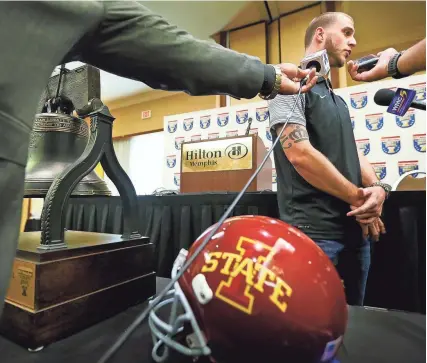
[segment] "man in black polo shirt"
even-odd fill
[[[370,241],[366,238],[369,232],[376,236],[380,231],[384,233],[384,227],[379,217],[389,187],[379,182],[373,169],[367,159],[358,153],[353,132],[348,108],[344,100],[334,93],[329,79],[319,77],[316,85],[308,93],[298,96],[278,96],[269,102],[270,124],[273,140],[277,138],[289,117],[289,120],[274,151],[277,176],[277,194],[281,219],[298,228],[315,241],[336,265],[343,255],[347,256],[344,270],[340,271],[344,280],[348,304],[353,305],[362,305],[370,261]],[[343,13],[324,13],[312,21],[307,29],[305,39],[306,56],[326,48],[331,67],[343,67],[355,44],[353,18]],[[291,116],[291,111],[295,102],[297,103]]]

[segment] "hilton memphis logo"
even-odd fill
[[[185,152],[184,157],[186,161],[188,161],[191,166],[199,166],[203,167],[210,166],[214,166],[218,165],[218,159],[225,157],[232,159],[240,159],[246,156],[248,152],[248,148],[243,144],[235,143],[237,144],[232,144],[227,147],[226,150],[214,150],[198,149]]]
[[[225,139],[211,140],[204,142],[184,144],[182,151],[182,172],[199,172],[208,171],[231,170],[251,169],[252,165],[252,137],[244,137],[236,139]]]

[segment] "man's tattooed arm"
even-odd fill
[[[297,124],[293,124],[286,127],[280,139],[280,142],[282,146],[283,149],[288,149],[292,147],[294,143],[298,143],[307,140],[309,140],[309,137],[307,131],[305,127]]]

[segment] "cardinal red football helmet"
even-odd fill
[[[154,308],[148,319],[154,340],[153,359],[162,361],[170,348],[191,356],[210,356],[212,361],[223,363],[311,363],[328,362],[334,357],[342,341],[347,322],[347,307],[343,285],[335,268],[329,259],[313,241],[300,231],[279,220],[260,216],[241,216],[227,219],[175,285],[168,298]],[[183,249],[174,265],[173,276],[215,226],[212,226],[199,237],[187,252]],[[173,304],[167,324],[158,317],[157,310],[167,304]],[[188,325],[192,328],[185,344],[173,339]],[[158,354],[161,346],[166,347],[164,355]],[[178,312],[179,304],[184,309],[183,314]]]

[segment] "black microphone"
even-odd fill
[[[248,122],[248,126],[246,132],[245,131],[245,136],[249,135],[250,129],[252,122],[252,117],[249,117]]]
[[[374,101],[377,105],[384,106],[388,107],[392,101],[395,95],[395,92],[389,89],[381,89],[376,92],[376,93],[374,97]],[[412,101],[410,107],[421,110],[426,110],[426,103],[424,102],[416,101]]]

